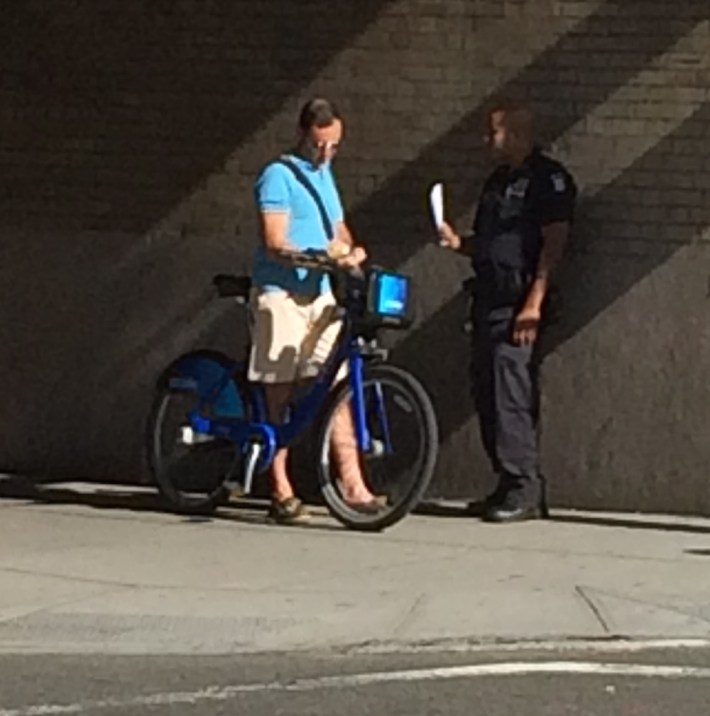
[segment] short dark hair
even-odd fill
[[[302,131],[306,132],[315,127],[321,128],[329,126],[336,120],[340,119],[340,115],[335,105],[326,99],[320,98],[315,98],[308,101],[302,108],[299,117],[299,126]]]

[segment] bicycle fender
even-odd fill
[[[180,356],[169,366],[164,375],[167,386],[172,391],[196,394],[200,399],[210,405],[215,416],[241,418],[245,416],[244,400],[232,374],[239,365],[222,354],[215,352],[197,351]]]

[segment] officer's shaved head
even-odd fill
[[[534,133],[534,116],[532,111],[529,106],[519,102],[509,101],[502,101],[493,105],[489,114],[499,114],[505,126],[510,133],[514,133],[518,137],[532,140]]]
[[[523,103],[513,101],[503,100],[492,105],[488,114],[488,125],[487,142],[496,155],[509,159],[519,159],[521,155],[525,155],[530,152],[534,144],[534,116],[530,107]]]

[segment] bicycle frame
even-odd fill
[[[249,383],[246,390],[255,420],[203,416],[205,407],[211,404],[232,379],[232,372],[239,364],[235,361],[229,370],[224,370],[223,376],[201,400],[189,416],[192,429],[198,433],[225,438],[239,445],[244,450],[257,443],[261,448],[258,463],[259,470],[265,470],[271,463],[277,451],[293,443],[312,423],[327,400],[341,364],[346,360],[349,368],[349,380],[353,395],[353,418],[359,452],[368,453],[372,451],[372,441],[367,424],[363,380],[364,357],[358,337],[353,334],[349,319],[346,313],[336,344],[323,369],[304,394],[292,408],[284,423],[276,425],[268,421],[263,393],[257,384]],[[381,391],[376,391],[376,408],[385,436],[385,448],[389,451],[389,431]]]

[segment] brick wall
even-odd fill
[[[65,2],[61,10],[30,0],[0,27],[5,70],[0,77],[0,228],[2,232],[2,372],[8,382],[2,409],[0,459],[5,469],[126,481],[146,479],[140,449],[151,382],[170,357],[199,344],[238,351],[244,333],[236,310],[210,300],[209,279],[217,270],[247,270],[255,236],[250,184],[261,164],[292,141],[294,115],[303,99],[316,93],[334,97],[346,115],[346,140],[336,165],[353,227],[379,263],[405,268],[417,278],[419,322],[408,335],[393,337],[396,359],[418,373],[435,398],[445,442],[432,494],[476,496],[489,487],[465,384],[467,345],[460,327],[466,310],[459,283],[467,274],[467,263],[436,248],[426,212],[425,189],[435,178],[446,182],[448,214],[464,226],[489,166],[480,140],[485,108],[492,95],[528,98],[540,116],[543,139],[576,175],[581,191],[574,246],[561,278],[565,313],[546,338],[543,457],[554,504],[575,506],[710,513],[705,467],[710,461],[707,361],[709,355],[707,241],[710,235],[710,8],[706,0],[495,0],[398,0],[349,3],[219,0],[151,3],[149,11],[118,3]]]

